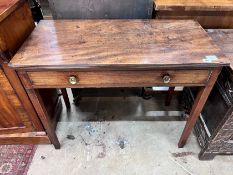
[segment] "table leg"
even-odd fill
[[[169,106],[171,102],[173,94],[174,94],[175,87],[169,87],[169,90],[168,90],[165,102],[165,106]]]
[[[60,89],[65,103],[67,109],[70,109],[71,107],[68,95],[66,88],[62,88]]]
[[[211,91],[216,81],[221,70],[220,68],[217,68],[213,70],[211,74],[208,82],[205,87],[202,87],[198,93],[193,105],[191,112],[184,129],[178,144],[178,147],[181,148],[185,145],[188,138],[199,116],[204,106]]]
[[[47,112],[41,97],[38,91],[39,90],[31,89],[26,89],[26,90],[31,101],[32,102],[35,109],[38,114],[39,117],[49,137],[51,142],[57,150],[58,149],[60,148],[60,144],[56,134],[55,131],[55,130],[52,126],[52,124],[49,118],[49,116]]]

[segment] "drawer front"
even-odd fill
[[[41,88],[44,87],[77,87],[81,88],[90,87],[137,87],[161,85],[162,86],[173,86],[177,85],[192,86],[200,86],[205,85],[209,78],[211,71],[209,70],[178,70],[164,71],[158,70],[160,71],[89,71],[78,71],[68,72],[64,71],[28,72],[28,76],[31,81],[33,87]]]

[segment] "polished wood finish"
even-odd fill
[[[0,134],[3,133],[22,132],[33,130],[30,121],[28,121],[27,114],[24,112],[20,102],[15,93],[13,89],[9,83],[2,69],[0,69],[0,100],[0,112],[1,110],[0,117]]]
[[[155,14],[155,18],[158,19],[193,19],[197,21],[205,28],[232,28],[233,26],[233,1],[231,0],[154,0]]]
[[[24,84],[25,81],[26,83],[25,79],[29,80],[28,76],[25,71],[24,73],[23,71],[19,73],[19,76],[25,87],[28,95],[31,101],[34,106],[37,113],[40,119],[51,142],[52,143],[53,143],[55,148],[58,149],[60,148],[60,144],[58,140],[57,136],[55,132],[55,126],[51,115],[52,111],[48,110],[48,109],[45,105],[45,103],[42,98],[40,93],[39,90],[35,89],[31,89],[27,88],[27,84]]]
[[[20,104],[18,104],[25,108],[20,110],[22,110],[23,111],[24,109],[27,114],[27,116],[32,122],[32,124],[36,132],[37,131],[43,131],[44,129],[42,125],[41,124],[40,120],[38,118],[37,114],[34,109],[29,99],[29,98],[25,92],[25,91],[22,84],[21,83],[18,76],[14,70],[9,68],[7,64],[3,63],[5,64],[2,64],[2,68],[5,74],[8,79],[9,82],[12,87],[17,95],[17,97],[20,101]],[[1,81],[0,82],[4,84],[3,85],[5,84]]]
[[[43,20],[39,24],[19,50],[10,63],[11,67],[19,68],[49,68],[53,69],[66,68],[109,68],[114,69],[145,68],[154,68],[171,66],[172,67],[182,67],[189,66],[198,68],[208,66],[217,66],[220,64],[225,64],[228,60],[220,51],[197,22],[190,20],[185,21],[167,20],[77,20],[73,21],[69,20],[61,20],[57,21],[49,20]],[[206,57],[215,55],[218,59],[207,63],[203,61]]]
[[[28,132],[26,133],[8,134],[1,134],[0,137],[1,144],[49,144],[51,143],[46,133],[44,132]]]
[[[214,12],[202,11],[165,11],[159,10],[161,11],[157,11],[156,14],[155,18],[157,19],[176,20],[188,20],[192,19],[198,22],[203,28],[207,29],[211,28],[218,29],[216,28],[224,29],[222,28],[226,29],[233,28],[233,12],[229,11],[225,12],[220,12],[212,11]]]
[[[47,135],[45,134],[41,135],[41,133],[45,133],[42,125],[34,108],[25,91],[23,86],[16,73],[15,70],[9,68],[7,64],[18,49],[34,28],[35,25],[31,15],[31,12],[28,4],[26,0],[1,0],[0,3],[0,144],[29,144],[50,143]]]
[[[233,71],[233,29],[218,29],[212,30],[214,29],[209,29],[207,30],[208,34],[223,52],[230,60],[230,66]]]
[[[194,102],[191,112],[184,129],[178,144],[179,149],[180,148],[182,148],[185,144],[200,114],[210,93],[216,81],[221,70],[220,68],[216,68],[212,73],[206,87],[202,87],[197,96]]]
[[[0,22],[0,56],[4,61],[8,62],[16,52],[21,45],[28,36],[31,33],[35,26],[28,3],[27,2],[23,0],[24,1],[20,0],[22,1],[17,3],[18,5],[16,9],[9,15]],[[10,11],[10,9],[9,8],[6,12]],[[2,0],[1,3],[3,3]]]
[[[223,10],[228,11],[232,11],[233,7],[233,0],[154,0],[155,4],[156,4],[156,8],[163,10],[184,9],[182,10],[203,10],[207,11],[211,10],[216,11]]]
[[[40,117],[41,122],[42,122],[45,129],[48,135],[50,140],[54,145],[55,148],[58,149],[60,148],[60,144],[57,137],[54,127],[51,120],[50,119],[45,106],[42,104],[44,104],[40,95],[38,91],[39,90],[28,89],[26,90],[37,112],[39,117]]]
[[[22,5],[22,3],[26,2],[22,0],[1,0],[0,3],[0,22],[7,18],[10,15],[18,8]]]
[[[66,21],[42,21],[36,29],[20,49],[10,63],[10,66],[16,70],[48,134],[51,141],[57,149],[60,145],[45,105],[38,92],[40,88],[93,87],[142,87],[154,85],[165,85],[170,87],[179,86],[201,86],[201,89],[193,107],[189,120],[188,120],[179,143],[179,148],[184,145],[201,111],[223,65],[229,65],[229,61],[216,46],[199,24],[193,21],[151,20],[86,20]]]
[[[150,70],[152,71],[91,71],[93,72],[85,71],[68,71],[70,72],[62,71],[58,71],[56,72],[52,71],[48,71],[42,72],[44,71],[35,72],[31,71],[27,72],[33,88],[41,88],[39,87],[53,88],[66,87],[75,88],[108,87],[141,87],[142,83],[144,86],[165,85],[178,85],[176,84],[187,86],[202,86],[206,84],[208,80],[210,74],[210,70],[168,70],[156,71]],[[77,84],[72,84],[68,81],[70,76],[75,76],[77,80]],[[164,83],[163,78],[164,75],[169,75],[171,79],[169,83]]]

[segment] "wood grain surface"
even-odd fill
[[[164,19],[169,20],[167,19],[178,20],[194,20],[198,22],[203,28],[208,29],[229,29],[233,28],[233,10],[232,12],[230,11],[223,12],[219,11],[184,11],[180,10],[168,11],[158,10],[157,12],[156,10],[156,14],[155,18],[158,19]]]
[[[49,139],[45,132],[40,132],[45,130],[44,129],[18,77],[18,76],[14,70],[9,68],[7,64],[18,49],[33,29],[35,25],[32,17],[30,8],[26,0],[0,0],[0,69],[0,144],[35,144],[50,143]]]
[[[10,84],[2,69],[0,68],[0,119],[0,134],[12,133],[33,131],[35,130],[32,125],[32,123],[29,118],[29,117],[23,107],[14,90]]]
[[[216,29],[218,28],[223,29],[233,28],[233,0],[155,0],[154,3],[154,11],[155,9],[154,15],[155,13],[154,18],[159,19],[168,19],[185,20],[190,19],[198,21],[198,22],[203,28],[208,29],[212,29],[212,28]]]
[[[26,113],[28,118],[31,122],[34,130],[31,131],[44,131],[44,129],[32,105],[18,76],[15,70],[9,68],[7,63],[5,63],[1,65],[2,69],[4,72],[8,82],[14,90],[15,94],[15,98],[19,100],[20,102],[19,107],[20,105],[20,111],[24,112]],[[6,82],[2,81],[0,81],[0,85],[2,82],[3,86],[7,86]],[[18,112],[18,115],[14,115],[19,117],[21,116]],[[18,106],[14,106],[16,109],[17,107]],[[13,103],[11,105],[13,106]],[[2,98],[1,100],[3,100]]]
[[[0,144],[23,144],[49,144],[51,143],[48,137],[45,132],[26,132],[28,133],[23,133],[5,134],[1,134],[0,136],[0,140],[1,140]]]
[[[209,29],[207,31],[209,35],[219,47],[220,48],[221,48],[224,54],[229,58],[231,63],[230,66],[233,70],[233,29]]]
[[[154,71],[94,71],[90,72],[84,71],[78,71],[74,72],[70,71],[61,71],[57,72],[53,71],[29,72],[27,73],[30,80],[32,84],[33,88],[41,88],[39,87],[53,88],[68,87],[75,88],[106,87],[133,87],[152,86],[158,85],[167,86],[183,85],[186,86],[205,86],[209,78],[211,71],[207,70],[172,70],[174,71],[168,70],[159,71]],[[74,85],[70,84],[68,80],[70,76],[75,76],[77,80],[77,84]],[[164,83],[163,78],[164,75],[169,75],[171,79],[169,83]]]
[[[34,28],[35,26],[32,16],[30,8],[27,2],[23,1],[24,3],[19,4],[17,10],[12,7],[14,10],[11,14],[6,17],[2,22],[0,19],[0,60],[4,60],[5,62],[9,62],[12,57],[16,52]],[[2,4],[2,0],[0,0],[1,2]],[[0,18],[2,17],[0,14]]]
[[[214,11],[233,11],[233,0],[154,0],[154,2],[156,5],[156,9],[161,10],[172,10],[177,9],[179,8],[181,10],[196,10],[201,11],[199,10]]]
[[[9,15],[23,3],[27,1],[25,0],[1,0],[0,3],[0,22],[5,19]]]
[[[221,52],[219,48],[215,45],[207,34],[196,21],[188,20],[98,20],[73,20],[45,21],[41,21],[11,61],[9,66],[20,68],[28,68],[32,67],[47,68],[95,68],[100,67],[125,68],[134,67],[132,68],[151,67],[183,67],[187,66],[196,67],[207,67],[223,65],[228,65],[229,61]],[[204,61],[209,57],[218,58],[209,62]]]

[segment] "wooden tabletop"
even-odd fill
[[[183,10],[196,10],[219,11],[233,11],[233,0],[154,0],[155,8],[157,10],[176,10],[174,9]]]
[[[211,37],[214,41],[222,50],[225,55],[229,58],[231,63],[230,66],[233,70],[233,29],[209,29],[208,32],[209,36],[211,36]]]
[[[0,0],[0,23],[3,20],[10,14],[21,4],[26,1],[24,0]]]
[[[85,68],[108,67],[122,68],[130,67],[134,68],[151,67],[182,67],[186,66],[197,67],[212,67],[222,65],[228,65],[229,61],[215,45],[211,39],[198,23],[191,20],[100,20],[59,20],[55,21],[51,20],[45,20],[40,22],[31,35],[22,46],[10,62],[10,66],[20,68],[33,68]]]

